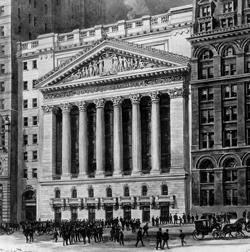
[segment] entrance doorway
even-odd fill
[[[89,207],[88,210],[88,219],[90,222],[94,222],[95,220],[95,207]]]
[[[150,220],[150,206],[149,205],[147,206],[142,206],[142,222],[149,222]]]
[[[55,222],[58,222],[56,223],[61,222],[61,208],[59,207],[55,207],[54,210],[54,218]]]
[[[23,203],[25,211],[25,219],[29,221],[35,221],[36,219],[36,194],[34,190],[30,189],[28,190],[26,190],[23,194]]]
[[[166,222],[169,216],[169,204],[165,204],[167,205],[160,205],[160,216],[162,221],[165,222]]]
[[[113,206],[105,206],[105,215],[106,221],[112,220],[113,218]]]
[[[124,220],[131,220],[131,206],[125,206],[123,207],[124,215]]]

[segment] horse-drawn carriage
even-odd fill
[[[200,240],[204,239],[204,237],[210,233],[214,239],[229,237],[241,237],[241,238],[245,237],[245,235],[243,231],[243,225],[248,233],[250,230],[250,224],[245,222],[243,218],[241,218],[232,223],[223,224],[214,220],[204,219],[196,220],[195,223],[195,229],[193,232],[193,238],[196,240]]]

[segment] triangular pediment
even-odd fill
[[[149,48],[134,44],[118,40],[104,40],[89,50],[81,52],[53,71],[47,74],[38,81],[37,88],[46,88],[72,82],[79,80],[87,81],[92,80],[97,80],[128,75],[145,72],[151,72],[155,70],[168,69],[173,69],[187,67],[190,58],[167,52]]]

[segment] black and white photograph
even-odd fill
[[[250,252],[250,0],[0,0],[0,252],[73,252],[77,251],[102,252],[162,251],[183,252]]]

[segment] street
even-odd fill
[[[54,242],[51,236],[46,235],[40,236],[35,235],[33,243],[26,243],[24,235],[20,232],[16,232],[11,235],[4,235],[0,236],[0,251],[16,251],[20,252],[24,251],[28,252],[36,252],[40,251],[43,252],[56,251],[60,250],[60,252],[67,251],[93,251],[97,252],[122,251],[156,251],[155,246],[156,243],[155,236],[157,228],[150,228],[149,237],[144,239],[145,246],[143,248],[140,243],[136,249],[135,246],[136,234],[131,234],[131,231],[125,231],[125,246],[123,247],[119,245],[119,244],[109,240],[109,230],[105,230],[104,237],[105,241],[102,243],[95,243],[92,239],[90,244],[83,245],[82,241],[68,246],[63,246],[61,237],[57,243]],[[187,246],[181,247],[179,236],[179,231],[180,227],[168,227],[170,236],[169,246],[171,251],[183,251],[187,252],[192,251],[192,252],[199,251],[220,252],[225,249],[225,251],[242,252],[246,252],[250,251],[250,235],[246,234],[247,237],[243,239],[236,238],[217,240],[212,239],[211,235],[206,236],[203,241],[194,241],[191,234],[194,228],[193,225],[187,225],[181,227],[181,228],[186,235]],[[163,231],[167,228],[164,226]]]

